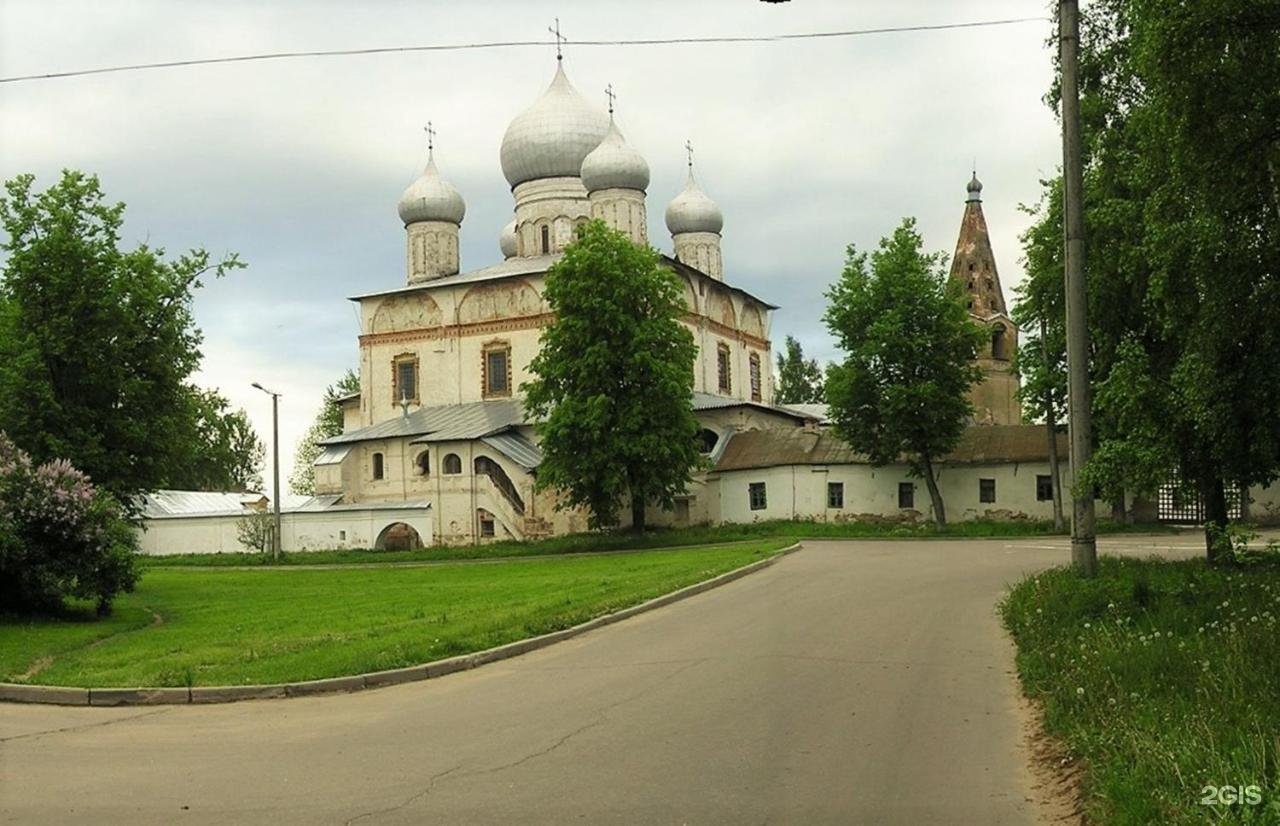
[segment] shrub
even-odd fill
[[[37,466],[0,431],[0,605],[6,611],[58,610],[65,598],[94,599],[99,613],[108,613],[112,599],[121,591],[131,591],[138,577],[135,567],[136,535],[114,498],[92,485],[88,477],[65,460],[56,460]]]

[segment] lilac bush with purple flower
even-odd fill
[[[87,476],[63,458],[37,465],[4,434],[0,431],[0,613],[58,609],[67,597],[95,601],[100,614],[109,611],[112,599],[122,591],[132,591],[138,577],[135,567],[136,535],[116,500],[105,492],[97,489]]]

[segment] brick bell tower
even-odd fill
[[[974,423],[981,425],[1021,425],[1021,412],[1017,394],[1019,382],[1012,368],[1012,360],[1017,348],[1018,330],[1008,314],[983,212],[981,196],[982,186],[975,173],[967,186],[967,199],[949,278],[961,283],[971,318],[989,333],[977,359],[984,377],[970,389],[970,399],[974,408]]]

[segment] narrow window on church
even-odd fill
[[[462,466],[460,457],[456,454],[450,453],[445,456],[442,461],[442,473],[448,475],[456,475],[462,473]]]
[[[1005,340],[1005,331],[1002,325],[997,324],[992,328],[991,347],[991,354],[993,359],[1002,360],[1007,359]]]
[[[910,482],[900,482],[898,486],[898,507],[905,509],[914,509],[914,483]]]
[[[419,475],[426,476],[430,476],[429,451],[424,449],[416,458],[415,462]]]
[[[749,358],[749,364],[751,401],[762,401],[762,383],[760,359],[758,354],[752,353]]]
[[[418,389],[418,370],[419,362],[416,356],[406,354],[396,357],[393,361],[393,404],[399,404],[403,401],[414,403],[419,402]]]
[[[478,509],[479,533],[481,537],[495,537],[495,522],[493,514],[483,509]]]
[[[996,481],[993,479],[979,479],[979,499],[981,503],[995,503],[996,499]]]
[[[511,379],[510,346],[504,342],[496,342],[484,346],[482,369],[482,388],[484,398],[511,396]]]
[[[383,454],[379,452],[375,452],[372,456],[372,478],[375,480],[380,480],[384,478],[384,458]]]
[[[541,228],[541,248],[543,254],[548,254],[550,251],[550,235],[549,226],[543,225]]]
[[[717,347],[717,365],[718,387],[719,392],[729,395],[732,391],[732,384],[730,354],[730,348],[721,342]]]
[[[749,483],[749,505],[751,510],[762,510],[766,509],[767,505],[766,484],[762,482],[757,483]]]
[[[828,483],[828,508],[837,509],[843,509],[844,505],[844,490],[843,483]]]

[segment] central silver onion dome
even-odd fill
[[[672,235],[694,232],[720,233],[723,227],[723,216],[719,207],[698,186],[690,169],[685,188],[668,205],[665,214],[665,219],[668,229]]]
[[[554,79],[542,96],[530,107],[516,117],[507,128],[501,147],[500,158],[504,175],[512,187],[531,180],[553,177],[578,177],[581,173],[582,162],[590,152],[598,146],[609,130],[610,121],[604,112],[593,106],[576,91],[558,63]]]
[[[598,146],[587,155],[581,166],[582,182],[589,193],[613,188],[645,191],[650,181],[650,172],[648,164],[640,154],[628,144],[614,123],[610,121],[608,133]]]
[[[425,221],[441,221],[461,224],[465,214],[465,203],[457,190],[440,176],[433,157],[429,155],[428,163],[422,174],[405,190],[398,203],[399,216],[405,225]]]

